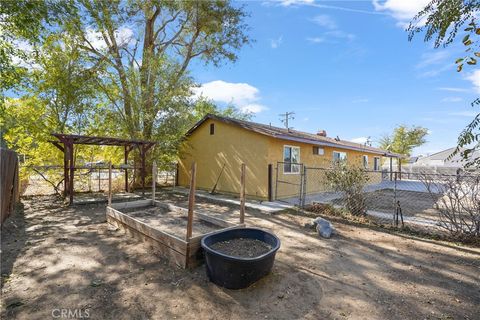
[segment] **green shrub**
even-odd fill
[[[326,181],[330,188],[337,192],[344,192],[343,201],[347,210],[354,215],[364,215],[366,212],[366,205],[363,190],[369,179],[368,175],[362,168],[354,166],[350,166],[344,161],[336,161],[331,169],[325,171]]]

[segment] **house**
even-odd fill
[[[182,186],[188,186],[190,182],[190,169],[193,162],[197,162],[197,177],[196,184],[199,189],[211,190],[218,180],[216,192],[239,194],[241,162],[246,164],[246,195],[251,198],[272,200],[276,192],[277,198],[286,197],[292,192],[286,190],[280,195],[274,188],[276,181],[292,181],[291,188],[296,188],[299,182],[303,166],[323,168],[327,167],[335,160],[344,160],[351,164],[355,164],[363,166],[367,169],[378,172],[377,179],[381,179],[380,168],[383,157],[399,157],[400,155],[376,148],[338,139],[329,138],[324,130],[314,134],[257,123],[208,114],[197,123],[187,132],[185,141],[180,151],[178,173],[178,184]]]
[[[463,159],[461,154],[465,149],[461,147],[460,152],[451,157],[452,153],[455,151],[456,147],[452,147],[442,151],[432,154],[428,156],[420,157],[417,160],[414,164],[416,166],[439,167],[462,168],[469,160]],[[469,155],[471,160],[480,156],[480,151],[476,151]]]

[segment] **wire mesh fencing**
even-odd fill
[[[277,197],[277,200],[288,202],[303,208],[316,204],[324,204],[343,209],[354,215],[367,215],[375,217],[383,222],[390,222],[396,225],[408,223],[426,227],[441,228],[451,233],[466,234],[478,236],[480,224],[480,174],[458,170],[456,174],[429,173],[419,172],[375,171],[352,167],[337,168],[333,167],[311,167],[300,165],[301,171],[294,177],[289,177],[289,191],[286,197]],[[281,182],[277,187],[277,196],[286,194],[285,182]],[[296,187],[298,192],[293,192]]]
[[[20,169],[24,172],[21,188],[21,194],[25,196],[61,194],[64,189],[64,175],[63,166],[54,165],[46,166],[25,166]],[[100,193],[108,191],[109,183],[109,169],[108,165],[81,166],[75,167],[74,172],[74,192],[87,192]],[[136,168],[132,166],[121,165],[112,167],[112,189],[113,193],[124,192],[127,190],[132,190],[134,186],[140,185],[140,168]],[[175,186],[176,182],[177,167],[176,163],[161,164],[158,168],[156,181],[158,186],[163,187]],[[147,177],[152,175],[147,172]],[[146,186],[150,187],[151,183]]]

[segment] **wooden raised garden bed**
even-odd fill
[[[106,218],[108,223],[122,229],[129,235],[142,240],[151,246],[155,252],[168,259],[170,263],[183,268],[192,268],[202,263],[204,259],[203,250],[201,246],[201,239],[205,236],[221,231],[245,226],[244,221],[244,176],[245,168],[242,164],[242,185],[240,215],[239,225],[209,215],[203,212],[194,211],[195,193],[195,177],[196,165],[192,164],[192,179],[190,189],[188,209],[165,203],[155,200],[155,185],[152,186],[153,195],[152,199],[118,203],[111,203],[111,188],[109,188],[109,204],[106,210]]]
[[[224,220],[209,216],[202,213],[196,212],[193,221],[193,229],[192,236],[187,238],[186,234],[188,222],[188,209],[183,208],[153,200],[141,200],[125,203],[116,203],[107,207],[106,215],[108,223],[117,227],[123,230],[129,235],[142,240],[152,247],[156,253],[168,259],[171,263],[183,268],[189,268],[197,266],[203,262],[203,250],[200,244],[202,238],[207,235],[220,231],[244,226],[244,224],[233,224]]]

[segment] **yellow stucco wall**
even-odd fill
[[[246,163],[246,195],[252,198],[268,199],[268,164],[267,160],[268,150],[268,141],[265,136],[215,120],[208,119],[188,137],[181,149],[179,163],[179,185],[184,186],[189,186],[191,165],[194,159],[197,163],[197,188],[211,191],[221,171],[223,165],[226,164],[224,171],[220,177],[216,190],[219,192],[239,194],[241,164]],[[210,123],[215,123],[215,135],[210,135]]]
[[[276,168],[277,161],[283,161],[283,154],[284,146],[300,147],[300,163],[302,163],[307,167],[306,188],[308,194],[319,192],[328,190],[325,182],[324,169],[329,167],[332,163],[334,151],[345,152],[347,155],[347,162],[351,165],[363,166],[363,162],[362,155],[368,155],[368,166],[367,170],[373,171],[374,157],[379,157],[382,162],[381,156],[367,152],[328,147],[323,147],[324,155],[317,155],[313,154],[313,146],[309,144],[293,142],[292,141],[269,138],[269,151],[268,162],[273,163]],[[276,184],[276,194],[278,199],[297,196],[299,192],[300,174],[284,173],[282,165],[278,165],[278,173],[274,171],[274,175],[278,174],[278,181],[283,181]],[[368,172],[369,184],[381,182],[381,172]],[[276,179],[274,178],[274,184]]]
[[[273,138],[215,120],[209,118],[187,138],[180,151],[179,168],[179,185],[188,187],[190,182],[190,169],[193,161],[197,161],[197,188],[211,191],[225,162],[225,170],[220,177],[216,190],[225,193],[239,194],[240,169],[241,163],[245,163],[247,167],[246,176],[246,193],[249,198],[268,199],[268,164],[273,164],[273,191],[279,199],[298,195],[300,179],[300,174],[283,174],[283,167],[279,165],[278,180],[286,182],[278,184],[279,187],[275,190],[276,173],[277,161],[283,161],[283,151],[285,145],[300,147],[300,162],[309,167],[325,168],[332,164],[333,151],[347,152],[347,163],[354,165],[362,165],[362,155],[368,155],[369,161],[369,170],[373,170],[374,157],[379,156],[371,153],[328,147],[324,147],[324,156],[314,155],[312,145]],[[324,173],[320,170],[310,169],[307,174],[307,193],[313,193],[326,190],[324,179]],[[371,183],[377,183],[381,181],[381,172],[369,174]],[[210,123],[215,123],[215,135],[210,135]]]

